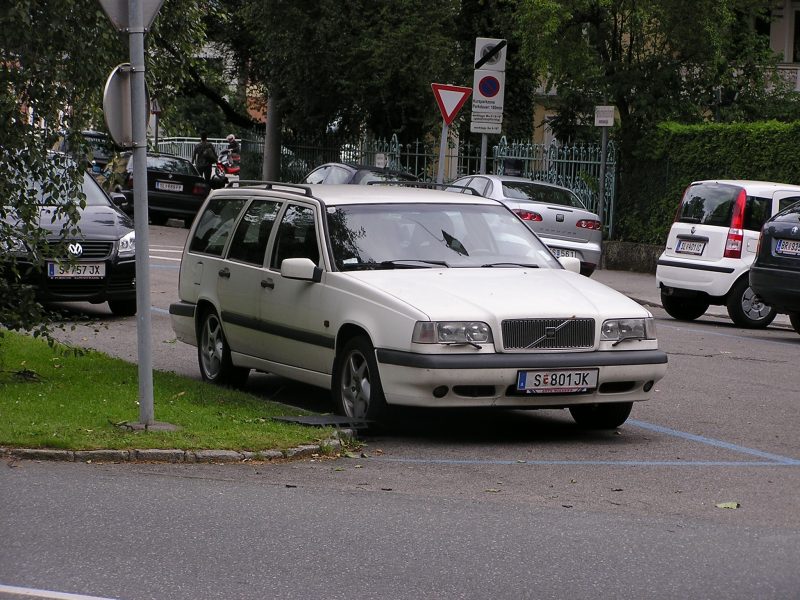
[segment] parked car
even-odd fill
[[[780,212],[766,222],[762,229],[756,257],[749,273],[750,286],[758,297],[778,311],[789,315],[790,321],[795,330],[800,334],[800,201]]]
[[[147,153],[147,182],[149,219],[152,224],[162,225],[170,218],[182,219],[188,224],[193,219],[209,192],[211,188],[190,161],[175,155],[155,153]],[[133,217],[133,152],[124,152],[116,155],[108,166],[102,185],[107,191],[122,193],[130,201],[126,210]]]
[[[573,257],[580,260],[582,274],[590,277],[600,261],[602,242],[601,222],[598,215],[588,210],[576,194],[567,188],[543,182],[534,181],[521,177],[489,175],[473,175],[454,180],[451,185],[471,189],[484,196],[501,201],[514,211],[542,240],[551,250],[556,257]],[[450,191],[466,191],[451,187]]]
[[[380,168],[372,166],[349,163],[326,163],[316,168],[306,175],[302,182],[306,184],[359,184],[364,185],[378,181],[417,181],[416,177],[403,171]]]
[[[769,217],[800,199],[800,186],[770,182],[731,180],[706,180],[691,183],[683,194],[663,252],[657,262],[656,280],[660,288],[663,307],[672,317],[681,320],[693,320],[703,315],[710,305],[725,305],[732,321],[740,327],[761,328],[768,326],[776,316],[776,310],[761,300],[749,286],[749,271],[755,257],[761,227]]]
[[[83,130],[81,134],[85,143],[86,157],[94,174],[102,173],[106,168],[114,152],[115,148],[114,143],[106,133],[92,130]],[[53,148],[54,151],[74,155],[66,134],[60,136]],[[78,155],[73,157],[77,159]]]
[[[574,258],[555,259],[547,247],[506,206],[494,200],[427,189],[390,186],[302,185],[272,183],[212,191],[190,230],[179,273],[179,302],[170,305],[172,326],[179,340],[197,346],[202,379],[221,384],[243,385],[252,368],[330,389],[337,412],[352,418],[380,419],[388,406],[568,408],[577,422],[590,427],[614,428],[626,421],[634,401],[648,400],[667,367],[667,355],[658,348],[652,315],[637,303],[600,283],[578,275],[579,261]]]
[[[94,303],[107,302],[114,315],[129,316],[136,313],[135,269],[135,234],[132,220],[113,202],[89,173],[84,172],[81,189],[73,189],[55,199],[50,191],[44,192],[42,184],[29,184],[30,198],[25,200],[38,206],[38,227],[44,232],[37,243],[23,233],[5,243],[4,253],[14,254],[19,273],[18,283],[33,285],[41,302],[67,302],[84,301]],[[62,230],[66,219],[56,214],[57,203],[77,202],[80,191],[85,195],[85,207],[79,209],[78,231],[64,240]],[[19,228],[18,208],[8,206],[4,212],[8,224]],[[4,269],[5,276],[16,276],[12,270]],[[114,199],[120,203],[125,199],[120,195]],[[59,254],[62,247],[65,253]]]

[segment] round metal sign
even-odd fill
[[[116,144],[124,148],[130,148],[134,147],[132,130],[131,87],[131,79],[132,69],[130,63],[123,63],[114,68],[108,78],[104,89],[103,100],[103,108],[106,125],[110,135]],[[149,112],[150,103],[146,89],[145,91],[146,98],[145,103],[146,111],[144,122],[148,122],[150,117]]]

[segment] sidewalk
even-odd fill
[[[622,293],[647,307],[661,307],[660,293],[654,274],[625,271],[598,269],[592,274],[591,278],[604,284]],[[726,307],[711,305],[705,314],[709,316],[729,319]],[[787,315],[779,314],[773,322],[770,327],[793,329]]]

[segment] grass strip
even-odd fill
[[[245,392],[216,386],[182,377],[173,373],[154,371],[153,378],[155,420],[179,426],[177,431],[132,431],[116,425],[125,422],[137,422],[139,417],[137,366],[95,351],[76,354],[71,348],[63,346],[54,349],[42,340],[6,331],[0,334],[0,446],[76,450],[109,449],[221,449],[251,451],[281,450],[303,444],[312,444],[331,437],[334,430],[330,428],[311,428],[295,424],[273,421],[270,417],[311,414],[300,409],[269,401]]]

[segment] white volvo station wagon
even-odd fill
[[[389,406],[567,408],[579,425],[612,429],[627,420],[633,402],[647,400],[667,369],[667,356],[658,347],[652,315],[640,305],[608,287],[578,274],[579,260],[555,257],[522,220],[500,202],[482,197],[397,186],[311,186],[265,183],[214,191],[205,202],[191,228],[182,257],[178,301],[170,306],[172,325],[179,340],[197,346],[200,371],[205,381],[242,386],[251,369],[267,372],[330,389],[337,412],[350,418],[381,419]]]

